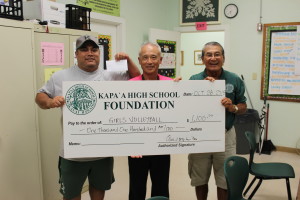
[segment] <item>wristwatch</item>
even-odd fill
[[[238,112],[238,108],[237,105],[233,105],[234,109],[234,113],[237,113]]]

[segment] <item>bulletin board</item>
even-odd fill
[[[176,41],[160,40],[156,40],[157,44],[161,47],[162,62],[159,67],[158,72],[161,75],[166,76],[171,78],[175,78],[176,76]]]
[[[109,35],[98,35],[98,41],[100,52],[100,66],[101,68],[106,70],[107,69],[106,65],[106,61],[111,60],[112,48],[111,36]]]
[[[261,99],[275,100],[282,101],[287,101],[300,102],[300,22],[293,22],[291,23],[284,23],[268,24],[264,24],[263,36],[262,69],[261,92]]]

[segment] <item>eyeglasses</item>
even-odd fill
[[[215,53],[206,53],[204,56],[209,58],[214,57],[218,58],[222,56],[222,53],[221,52],[217,52]]]
[[[152,61],[157,61],[158,60],[158,56],[152,55],[154,56],[142,56],[141,59],[144,63],[145,62],[149,60],[150,59]]]

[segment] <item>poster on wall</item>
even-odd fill
[[[41,42],[41,65],[45,66],[49,65],[51,66],[55,66],[64,65],[64,43],[59,43],[45,42]]]
[[[300,77],[295,74],[295,67],[296,59],[295,61],[296,52],[294,49],[295,43],[297,40],[297,31],[279,31],[277,32],[271,32],[271,44],[270,57],[269,78],[269,82],[268,93],[271,95],[277,94],[286,95],[300,95]]]
[[[157,44],[160,46],[163,59],[162,58],[162,62],[159,68],[159,74],[170,77],[174,78],[176,74],[175,75],[176,63],[176,41],[161,40],[157,40]]]
[[[44,69],[44,79],[45,77],[44,83],[46,83],[51,77],[54,73],[63,69],[64,68],[48,68]]]
[[[264,24],[263,36],[263,53],[262,74],[261,99],[284,101],[300,102],[300,76],[296,74],[297,70],[297,65],[298,55],[300,56],[299,50],[298,30],[299,22],[292,22],[288,23],[284,23]]]
[[[109,15],[120,17],[120,0],[77,0],[77,5],[84,7],[91,8],[93,12],[96,12]]]
[[[221,0],[180,0],[180,25],[195,25],[195,22],[206,22],[209,24],[215,24],[220,23],[220,18],[219,20],[220,14],[220,4]]]
[[[106,61],[110,60],[111,58],[111,36],[109,35],[98,35],[98,41],[100,52],[100,66],[101,68],[106,70]]]

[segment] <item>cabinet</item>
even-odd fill
[[[0,124],[0,200],[58,200],[63,198],[59,192],[58,175],[58,162],[59,148],[62,135],[61,118],[61,109],[45,110],[39,109],[34,101],[37,89],[41,87],[45,81],[44,69],[49,68],[65,68],[74,64],[74,43],[80,35],[88,34],[96,36],[98,35],[94,32],[69,29],[54,28],[49,27],[49,33],[44,26],[34,25],[30,22],[19,21],[6,19],[0,19],[0,30],[1,34],[0,43],[0,54],[1,66],[0,80],[1,94],[0,103],[1,107]],[[41,65],[41,42],[52,42],[64,44],[64,65],[60,66],[47,66]]]
[[[39,138],[37,120],[37,111],[34,99],[36,91],[33,46],[33,25],[29,23],[6,19],[0,19],[0,53],[1,67],[0,80],[1,94],[0,103],[1,107],[0,126],[0,200],[39,200],[43,199],[41,172],[39,142]]]

